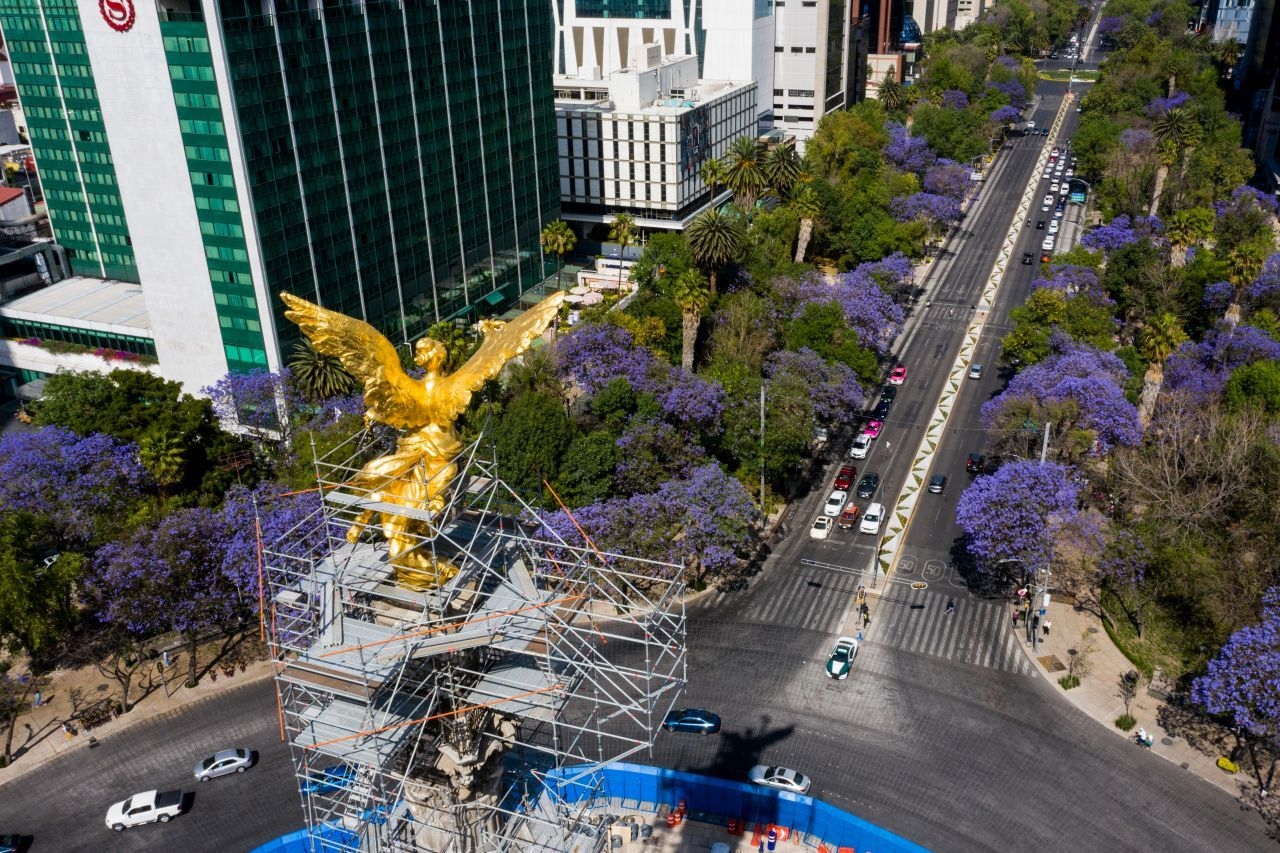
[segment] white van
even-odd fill
[[[859,529],[861,533],[875,535],[879,533],[884,513],[884,506],[877,502],[869,505],[863,514]]]

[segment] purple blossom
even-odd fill
[[[1263,595],[1261,620],[1258,624],[1245,627],[1233,633],[1214,659],[1209,662],[1206,673],[1192,682],[1192,699],[1212,714],[1229,715],[1235,725],[1274,742],[1280,737],[1280,588],[1272,587]]]
[[[1123,19],[1115,16],[1106,16],[1099,19],[1097,31],[1101,35],[1114,34],[1120,32],[1123,26]]]
[[[1221,313],[1235,299],[1235,287],[1229,281],[1219,281],[1205,287],[1202,303],[1205,308],[1216,313]]]
[[[1154,28],[1162,19],[1162,10],[1155,10],[1149,14],[1145,21],[1146,25]]]
[[[1108,223],[1092,229],[1082,237],[1081,243],[1090,249],[1112,252],[1146,238],[1157,238],[1164,232],[1164,224],[1156,217],[1135,217],[1131,219],[1128,215],[1119,215]]]
[[[988,573],[998,573],[1000,561],[1016,561],[1024,572],[1047,564],[1053,558],[1052,535],[1057,529],[1075,521],[1080,490],[1070,476],[1070,469],[1062,464],[1018,461],[1002,465],[994,474],[977,477],[961,495],[957,506],[956,521],[965,533],[968,550]]]
[[[259,543],[272,551],[275,564],[280,565],[280,555],[305,560],[326,555],[329,549],[323,503],[319,492],[288,493],[282,485],[265,483],[252,490],[239,485],[230,488],[217,520],[223,527],[221,573],[234,588],[243,591],[249,612],[256,613],[258,604],[256,596],[259,566]]]
[[[1067,297],[1086,296],[1093,305],[1113,305],[1114,301],[1109,298],[1100,283],[1096,271],[1090,267],[1078,265],[1052,265],[1048,279],[1035,279],[1032,284],[1033,289],[1043,288],[1062,291]]]
[[[727,399],[726,391],[719,382],[688,373],[675,367],[669,367],[662,383],[651,383],[652,392],[662,409],[665,419],[679,427],[697,429],[705,435],[717,435],[721,429],[721,419]],[[660,373],[656,364],[650,375]]]
[[[892,214],[900,222],[923,220],[936,225],[952,224],[959,221],[963,215],[958,198],[925,192],[919,192],[912,195],[893,199],[891,205]]]
[[[835,302],[840,305],[846,321],[857,335],[862,346],[883,354],[901,331],[904,319],[903,311],[880,283],[879,279],[895,279],[899,282],[911,281],[913,275],[909,262],[896,254],[880,261],[861,264],[852,271],[836,275],[829,280],[815,273],[796,279],[779,279],[774,283],[784,305],[791,305],[791,317],[799,317],[810,303],[825,304]]]
[[[646,386],[650,368],[655,359],[650,351],[637,345],[629,332],[612,324],[598,323],[587,323],[560,337],[555,346],[556,363],[563,378],[575,384],[588,394],[594,394],[617,377],[626,378],[638,391]]]
[[[992,112],[990,116],[990,120],[998,124],[1006,124],[1020,121],[1022,114],[1020,110],[1010,105],[1003,105]]]
[[[1122,147],[1133,152],[1142,152],[1154,149],[1155,145],[1155,137],[1150,130],[1139,128],[1131,128],[1121,132],[1119,140]]]
[[[16,432],[0,436],[0,505],[7,509],[29,512],[47,518],[58,528],[60,535],[71,542],[85,543],[109,536],[129,513],[130,507],[140,499],[150,478],[139,461],[137,447],[98,432],[84,437],[62,427],[48,426],[29,432]]]
[[[1154,119],[1166,114],[1185,105],[1190,99],[1189,92],[1177,91],[1170,97],[1159,97],[1146,104],[1146,111],[1148,116]]]
[[[860,407],[864,398],[864,393],[854,372],[844,364],[828,362],[807,347],[797,351],[781,350],[768,355],[764,365],[765,375],[771,379],[777,379],[788,373],[794,376],[809,390],[815,418],[821,423],[836,423],[850,412]]]
[[[1009,409],[1024,401],[1031,401],[1041,408],[1068,402],[1074,404],[1074,412],[1070,413],[1056,405],[1058,421],[1069,416],[1073,424],[1057,423],[1058,427],[1076,426],[1093,431],[1100,453],[1116,445],[1134,446],[1141,438],[1136,408],[1124,398],[1123,387],[1129,373],[1118,356],[1073,341],[1063,334],[1055,334],[1050,341],[1055,352],[1049,358],[1018,373],[1002,393],[982,407],[983,423],[990,430],[1003,422]]]
[[[936,156],[923,137],[913,137],[901,123],[891,121],[886,123],[886,129],[889,133],[890,139],[884,149],[885,158],[898,169],[903,172],[922,174],[936,162]]]
[[[1018,72],[1021,68],[1021,63],[1019,59],[1008,55],[1001,55],[996,58],[996,63],[1011,71]]]
[[[1272,216],[1277,214],[1278,201],[1274,194],[1265,193],[1249,185],[1243,185],[1233,190],[1229,201],[1218,200],[1214,202],[1214,210],[1219,219],[1245,216],[1254,211],[1261,211]]]
[[[1225,323],[1220,323],[1217,328],[1209,332],[1197,347],[1201,360],[1207,367],[1220,369],[1229,373],[1240,367],[1259,361],[1270,360],[1280,360],[1280,343],[1262,330],[1250,325],[1244,324],[1233,327]]]
[[[695,443],[691,434],[663,421],[651,418],[640,417],[632,419],[617,443],[623,454],[622,460],[614,474],[614,481],[619,491],[625,494],[647,492],[656,484],[672,478],[687,476],[689,472],[706,461],[706,454],[702,447]]]
[[[247,374],[228,373],[214,385],[202,389],[201,393],[210,398],[216,415],[222,420],[253,429],[281,430],[288,413],[299,410],[303,403],[302,395],[296,392],[287,369],[279,373],[256,371]]]
[[[1017,80],[1008,80],[1000,82],[987,81],[986,89],[995,90],[1008,99],[1010,105],[1020,110],[1026,108],[1028,101],[1028,94],[1023,84]]]
[[[960,200],[966,197],[971,185],[969,177],[970,171],[966,166],[941,158],[937,163],[926,171],[922,179],[922,186],[925,192]]]
[[[946,109],[961,110],[967,109],[969,105],[969,97],[964,91],[956,90],[946,90],[942,93],[941,102],[941,107]]]
[[[1280,254],[1272,254],[1266,261],[1259,277],[1245,288],[1243,294],[1243,303],[1253,310],[1264,307],[1268,307],[1275,312],[1280,313]]]
[[[1207,405],[1219,398],[1229,377],[1227,373],[1206,365],[1196,344],[1187,341],[1166,359],[1163,369],[1162,392],[1167,395],[1177,393],[1187,395],[1196,404]]]

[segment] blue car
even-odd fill
[[[356,774],[355,769],[349,765],[341,764],[325,768],[314,775],[304,780],[300,785],[300,793],[304,796],[334,792],[346,788],[354,781]]]
[[[705,735],[719,732],[721,727],[721,719],[719,715],[702,709],[689,708],[685,709],[675,709],[668,713],[662,726],[667,730],[673,732],[685,732]]]

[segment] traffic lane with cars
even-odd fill
[[[0,827],[34,837],[32,849],[139,851],[172,850],[248,850],[268,840],[301,827],[303,818],[287,745],[280,741],[273,683],[269,680],[259,680],[216,694],[191,705],[98,737],[98,745],[90,748],[86,734],[75,737],[61,756],[0,787]],[[115,833],[104,822],[109,806],[135,794],[149,790],[182,790],[190,807],[168,824],[150,824]],[[199,784],[192,775],[195,764],[223,748],[245,746],[257,751],[257,761],[249,771]]]

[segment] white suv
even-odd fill
[[[859,529],[861,533],[874,535],[879,533],[884,512],[884,506],[877,502],[869,505],[863,514]]]
[[[854,438],[849,452],[849,456],[855,459],[866,459],[870,450],[872,441],[866,434],[860,434]]]

